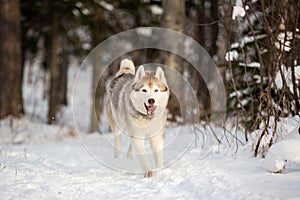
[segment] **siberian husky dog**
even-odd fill
[[[114,135],[114,156],[117,157],[121,154],[121,134],[124,133],[129,135],[131,140],[128,151],[128,157],[132,158],[134,152],[136,154],[146,178],[150,178],[153,174],[151,170],[144,143],[146,138],[150,140],[151,149],[154,156],[156,167],[159,168],[163,167],[164,128],[166,121],[166,106],[167,106],[170,93],[164,73],[161,67],[157,67],[156,71],[146,71],[142,65],[135,71],[135,67],[132,61],[127,59],[121,60],[120,68],[115,77],[110,84],[108,91],[108,96],[106,104],[106,112],[109,123],[110,126]]]

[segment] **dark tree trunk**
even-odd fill
[[[101,67],[101,62],[99,57],[95,56],[93,59],[93,80],[92,91],[93,91],[92,95],[93,103],[91,115],[91,124],[90,131],[92,132],[99,131],[99,129],[100,117],[103,110],[104,101],[105,87],[103,80],[104,81],[105,77],[101,77],[100,81],[98,75],[101,74],[102,66]],[[93,46],[96,46],[105,38],[104,35],[99,32],[101,24],[104,23],[103,9],[97,5],[96,4],[95,11],[96,9],[95,20],[96,24],[94,29],[92,31],[92,40]],[[103,30],[102,33],[104,32]]]
[[[185,1],[181,0],[164,0],[163,3],[164,14],[163,15],[163,23],[164,27],[183,33],[185,29],[185,16],[186,8]],[[182,60],[177,54],[171,53],[163,58],[165,64],[172,69],[182,74],[183,72],[183,64]],[[177,100],[175,96],[172,92],[170,97],[168,106],[170,111],[173,116],[174,121],[176,116],[180,116],[182,114],[181,112],[180,105],[177,99],[181,100],[183,94],[176,93]],[[178,90],[183,92],[182,84],[178,81],[176,81],[176,78],[168,77],[168,82],[177,88],[182,88]],[[175,41],[178,38],[164,38],[167,40],[174,41],[174,47],[173,45],[174,50],[179,47],[180,44],[177,45]]]
[[[164,1],[163,2],[164,14],[163,19],[164,27],[183,33],[185,28],[185,1],[181,0],[166,0]],[[171,54],[165,58],[165,63],[169,66],[181,73],[183,72],[183,68],[178,56],[174,54]],[[174,39],[172,38],[167,38],[170,39]],[[176,37],[175,40],[173,41],[176,41]]]
[[[67,85],[68,79],[67,75],[69,62],[68,58],[67,47],[67,38],[63,36],[62,37],[62,47],[61,47],[63,50],[61,57],[61,61],[59,64],[59,70],[60,70],[59,74],[60,78],[59,77],[60,83],[58,88],[59,96],[59,104],[62,105],[66,105],[68,104],[67,93]]]
[[[17,117],[21,117],[24,113],[23,105],[22,92],[22,55],[21,51],[20,18],[20,5],[19,0],[0,0],[0,66],[0,119],[8,115],[12,115]]]
[[[205,4],[205,0],[195,0],[200,2],[196,3],[196,12],[197,12],[196,16],[198,21],[196,21],[196,24],[198,24],[198,29],[196,28],[197,33],[194,35],[196,35],[196,39],[205,49],[205,26],[206,20]]]
[[[49,103],[48,118],[48,123],[51,124],[55,123],[56,119],[56,114],[58,106],[59,96],[57,92],[58,90],[59,75],[58,60],[58,56],[57,52],[58,46],[58,25],[57,16],[55,12],[54,11],[52,18],[51,26],[50,45],[50,54],[51,52],[50,59],[50,71],[51,75],[50,82]]]
[[[210,13],[211,17],[210,18],[211,20],[209,21],[210,25],[211,35],[211,45],[209,51],[210,56],[212,56],[216,55],[217,51],[217,47],[218,29],[218,22],[217,24],[218,18],[218,8],[219,10],[218,4],[218,0],[211,0],[211,6]]]
[[[207,21],[207,15],[210,13],[205,11],[205,0],[195,0],[195,10],[196,12],[193,20],[196,27],[194,29],[194,37],[195,39],[202,47],[207,49],[206,41],[211,40],[213,36],[211,35],[207,35],[206,33],[206,29],[211,28],[211,32],[213,29],[207,25],[205,24],[211,23]],[[190,74],[194,74],[194,78],[193,87],[196,93],[200,108],[201,117],[206,116],[209,112],[210,114],[210,99],[209,92],[207,86],[202,77],[199,73],[192,70]],[[212,45],[208,48],[211,49]],[[210,6],[213,6],[213,2],[212,5]]]

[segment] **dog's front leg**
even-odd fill
[[[114,157],[117,158],[120,156],[121,152],[121,133],[117,133],[119,134],[115,134],[114,137]]]
[[[130,143],[127,155],[128,158],[131,159],[133,158],[133,150],[132,143],[130,140]]]
[[[149,162],[147,154],[145,148],[144,142],[144,138],[136,138],[132,137],[131,141],[136,155],[139,161],[142,168],[146,173],[145,174],[145,178],[148,178],[152,176],[152,171],[151,171]]]
[[[158,168],[162,168],[163,166],[163,153],[164,141],[164,137],[163,135],[164,131],[162,130],[158,133],[160,134],[155,135],[150,138],[151,149],[155,159],[156,167]]]

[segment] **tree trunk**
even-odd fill
[[[196,27],[195,28],[194,34],[194,38],[204,49],[206,43],[205,41],[209,39],[205,31],[207,27],[206,22],[207,24],[206,17],[207,13],[205,9],[205,0],[196,0],[195,3],[195,10],[196,12],[193,20]],[[197,98],[199,102],[201,117],[206,116],[210,111],[210,98],[208,89],[206,84],[204,80],[197,70],[196,73],[193,69],[190,74],[194,74],[194,78],[193,87],[197,96]]]
[[[164,13],[163,20],[164,27],[183,33],[185,28],[185,1],[183,0],[164,0],[163,3]],[[165,62],[168,66],[181,73],[183,72],[183,68],[178,56],[174,54],[170,54],[165,60]],[[173,38],[169,38],[167,39],[171,39]],[[176,38],[174,38],[175,40],[176,42]]]
[[[196,7],[196,24],[197,28],[195,29],[196,35],[195,33],[196,42],[197,40],[204,49],[205,47],[205,26],[206,20],[205,4],[205,0],[195,0],[197,1],[196,4],[195,9]]]
[[[16,117],[20,117],[24,114],[22,94],[22,55],[21,51],[20,18],[20,5],[19,0],[1,0],[0,3],[0,69],[0,119],[8,115],[12,115]]]
[[[98,75],[101,74],[102,67],[101,64],[101,58],[97,57],[95,52],[95,56],[93,59],[93,77],[92,92],[93,90],[92,96],[93,102],[91,114],[91,124],[90,131],[92,132],[99,131],[99,129],[100,117],[103,110],[104,101],[105,87],[104,82],[103,84],[104,77],[102,77],[99,81],[99,79]],[[92,38],[93,46],[96,46],[105,38],[103,34],[99,33],[99,28],[100,30],[99,24],[101,27],[101,23],[103,23],[103,9],[97,5],[95,5],[96,7],[95,8],[96,12],[95,17],[96,26],[92,31]]]
[[[55,12],[54,11],[52,18],[51,26],[50,45],[50,53],[51,51],[50,60],[50,71],[51,75],[50,82],[49,102],[48,119],[48,123],[51,124],[55,123],[56,119],[56,115],[58,104],[58,100],[59,100],[57,91],[59,78],[58,57],[57,51],[58,47],[58,25],[57,16]]]
[[[163,23],[164,27],[183,33],[185,29],[185,16],[186,6],[184,0],[164,0],[163,3],[164,14],[163,15]],[[183,63],[179,56],[173,53],[171,53],[163,58],[166,65],[170,68],[182,74],[183,74]],[[177,99],[171,90],[171,94],[168,106],[170,111],[173,116],[173,120],[175,120],[175,117],[181,115],[180,104],[177,102],[182,100],[182,94],[176,93]],[[169,85],[172,81],[172,86],[178,88],[182,88],[180,91],[184,91],[182,87],[180,82],[171,77],[168,77]],[[170,48],[174,50],[180,47],[178,46],[182,44],[176,44],[176,38],[164,38],[167,40],[174,41],[174,46]]]
[[[218,0],[211,0],[211,4],[210,15],[211,21],[208,21],[211,23],[210,28],[211,32],[210,36],[211,44],[209,51],[210,56],[212,56],[216,55],[217,51],[217,45],[218,31],[218,22],[217,24],[218,18],[218,8],[219,10],[218,4]]]
[[[229,50],[230,38],[229,34],[231,30],[231,15],[227,13],[232,13],[232,11],[231,4],[226,2],[227,1],[223,1],[221,5],[222,5],[219,9],[220,16],[219,29],[218,46],[217,44],[218,48],[217,53],[218,65],[224,65],[224,67],[226,63],[225,56],[226,52]]]
[[[216,43],[217,45],[217,53],[216,51],[217,58],[217,62],[218,68],[223,77],[223,80],[225,80],[226,61],[225,56],[230,47],[230,39],[231,25],[232,21],[231,14],[227,14],[232,12],[232,6],[229,2],[220,0],[219,3],[219,12],[218,10],[219,16],[219,21],[218,26],[219,24],[218,34],[218,38]],[[224,84],[226,84],[226,81],[224,81]]]
[[[58,89],[59,95],[59,104],[62,105],[66,105],[68,104],[67,93],[67,87],[68,77],[67,75],[69,62],[68,58],[67,47],[67,38],[64,36],[62,36],[61,41],[62,47],[61,61],[59,64],[59,76],[60,76],[59,80],[60,80]]]

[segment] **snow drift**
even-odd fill
[[[298,127],[297,127],[283,140],[275,144],[270,148],[262,165],[263,168],[271,172],[281,172],[285,167],[285,165],[286,161],[290,161],[300,163],[300,136],[298,131]]]

